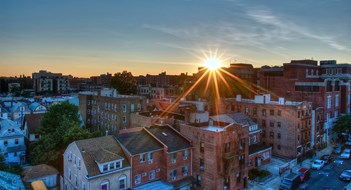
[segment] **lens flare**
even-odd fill
[[[219,60],[215,58],[209,58],[211,59],[207,59],[204,64],[205,67],[211,71],[214,71],[218,69],[219,67],[220,69],[220,65],[221,65]]]

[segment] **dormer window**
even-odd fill
[[[100,167],[100,172],[102,173],[111,171],[116,170],[122,168],[122,160],[117,160],[119,161],[115,161],[101,164],[98,163],[99,169]]]
[[[103,167],[103,172],[109,171],[108,170],[108,164],[104,164]]]

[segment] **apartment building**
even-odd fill
[[[350,108],[351,64],[337,64],[336,60],[332,60],[320,61],[318,66],[318,61],[312,60],[291,60],[291,63],[285,63],[280,67],[273,67],[265,66],[260,69],[258,73],[258,85],[263,88],[266,92],[271,93],[276,95],[275,100],[279,97],[283,97],[287,100],[292,101],[306,101],[311,102],[314,109],[319,108],[323,108],[323,115],[324,127],[329,133],[334,121],[340,114],[350,113]]]
[[[48,72],[44,70],[41,70],[37,73],[32,73],[33,84],[33,88],[36,94],[50,93],[51,94],[61,94],[68,93],[69,91],[69,79],[73,77],[69,76],[65,76],[61,74],[63,73],[54,73]]]
[[[280,98],[279,101],[271,101],[269,93],[264,95],[256,95],[254,99],[242,99],[240,95],[235,98],[224,99],[221,106],[220,111],[222,113],[243,113],[249,116],[262,130],[261,138],[262,144],[268,145],[272,147],[272,153],[278,156],[290,158],[294,158],[302,156],[311,152],[312,148],[321,142],[315,140],[317,135],[324,135],[323,129],[320,125],[320,111],[313,111],[312,107],[312,103],[306,102],[295,102],[285,101],[284,98]],[[319,136],[320,140],[321,141],[326,139]],[[312,118],[314,119],[312,123]]]
[[[130,114],[133,113],[143,111],[146,109],[145,102],[145,98],[138,96],[118,95],[115,89],[103,89],[98,92],[83,92],[79,94],[79,109],[86,127],[92,131],[98,130],[105,133],[115,134],[122,129],[126,129],[130,127]]]
[[[248,155],[249,153],[248,130],[240,125],[233,123],[219,122],[210,120],[209,122],[186,124],[180,124],[180,133],[190,140],[193,146],[193,175],[196,179],[196,186],[200,189],[234,189],[238,190],[247,188],[248,178]]]

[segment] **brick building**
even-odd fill
[[[167,125],[154,125],[144,128],[134,128],[123,131],[116,136],[123,149],[128,157],[129,162],[132,164],[131,179],[132,177],[132,187],[142,189],[147,187],[149,183],[153,183],[160,181],[176,188],[189,189],[192,184],[192,159],[192,151],[190,142],[174,129]]]
[[[272,152],[272,147],[269,146],[261,143],[261,137],[262,129],[258,127],[257,123],[254,122],[249,116],[242,113],[236,113],[232,114],[224,114],[212,116],[210,118],[215,121],[220,121],[230,123],[234,123],[242,125],[242,127],[247,128],[247,129],[249,133],[249,146],[248,165],[249,169],[258,167],[262,165],[270,163]]]
[[[265,66],[260,69],[258,73],[258,85],[268,92],[277,95],[271,98],[285,97],[286,100],[293,101],[306,101],[311,102],[314,109],[319,108],[323,108],[323,115],[324,127],[327,133],[332,126],[334,119],[341,114],[350,113],[350,94],[351,64],[339,64],[334,60],[320,61],[319,66],[317,61],[311,60],[293,60],[289,63],[285,63],[280,67],[271,67]]]
[[[193,151],[193,175],[196,179],[197,187],[201,189],[235,189],[237,190],[247,188],[248,176],[248,169],[247,165],[248,161],[249,146],[248,139],[248,130],[240,125],[232,123],[232,124],[221,122],[215,122],[212,121],[208,122],[189,124],[180,124],[180,132],[191,141],[194,148]]]
[[[103,89],[98,92],[84,92],[79,94],[79,109],[86,127],[92,131],[99,130],[105,133],[106,132],[115,134],[119,129],[125,129],[130,127],[130,114],[136,112],[145,110],[145,98],[138,96],[133,96],[121,95],[117,94],[116,90],[108,89]]]
[[[290,158],[294,158],[305,155],[305,153],[309,153],[313,147],[319,145],[323,140],[323,129],[321,125],[320,110],[312,110],[312,104],[307,102],[292,102],[286,101],[282,98],[277,101],[271,101],[269,93],[264,95],[259,95],[255,96],[255,99],[242,99],[239,94],[236,98],[224,99],[221,106],[220,111],[222,113],[243,113],[249,116],[262,129],[261,140],[262,144],[268,145],[272,147],[272,153],[278,156]],[[317,142],[317,135],[320,135]]]

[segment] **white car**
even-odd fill
[[[319,170],[325,165],[325,161],[321,160],[315,160],[312,165],[312,169],[316,169]]]
[[[341,179],[345,181],[350,181],[351,179],[351,170],[345,170],[341,173],[340,178]]]
[[[345,149],[340,156],[340,158],[346,159],[350,159],[351,150],[349,149]]]

